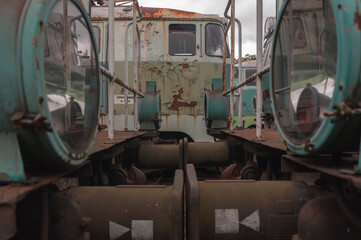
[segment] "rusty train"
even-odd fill
[[[245,64],[235,62],[235,27],[241,28],[241,23],[235,16],[236,5],[234,0],[227,1],[223,17],[171,9],[141,7],[137,0],[90,1],[86,0],[2,1],[0,33],[1,71],[0,94],[1,103],[0,137],[0,239],[133,239],[137,240],[164,239],[361,239],[360,182],[360,116],[359,85],[361,81],[361,1],[357,0],[339,2],[334,0],[276,0],[277,17],[266,20],[264,35],[262,39],[262,0],[257,0],[257,62]],[[247,70],[256,72],[247,76]]]

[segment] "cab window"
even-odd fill
[[[192,56],[196,55],[196,26],[192,24],[170,24],[169,27],[169,54],[175,56]]]
[[[211,24],[207,24],[205,30],[206,36],[205,41],[206,39],[206,54],[209,56],[223,57],[223,47],[224,35],[222,26],[217,24],[209,23]],[[229,57],[228,46],[227,47],[227,57]]]

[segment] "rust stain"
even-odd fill
[[[180,123],[180,119],[179,110],[177,110],[177,129],[179,129]]]
[[[150,68],[149,69],[149,70],[158,74],[158,76],[161,72],[161,70],[160,70],[156,67],[152,67]]]
[[[358,5],[356,8],[356,12],[354,14],[354,18],[353,20],[356,25],[359,31],[360,29],[361,31],[361,14],[359,10]]]
[[[183,69],[188,69],[189,68],[189,64],[185,63],[186,64],[182,64]]]
[[[196,101],[192,101],[189,103],[180,101],[178,100],[182,100],[183,88],[180,88],[177,94],[173,96],[173,102],[170,108],[168,109],[172,110],[176,110],[178,111],[180,107],[189,107],[194,108],[197,104],[197,102]]]
[[[204,14],[186,11],[177,10],[175,9],[159,8],[141,7],[142,14],[143,16],[143,20],[185,20],[183,19],[191,20],[195,20],[216,21],[222,23],[222,18],[215,14]],[[115,16],[115,20],[129,20],[132,18],[131,13],[127,12],[118,12]],[[108,16],[99,14],[98,16],[96,12],[92,17],[92,21],[98,21],[107,20]]]
[[[124,94],[125,90],[124,88],[121,88],[121,93]]]

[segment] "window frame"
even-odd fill
[[[189,23],[170,23],[168,26],[168,54],[171,56],[179,56],[184,57],[197,56],[197,24]],[[172,32],[176,32],[181,33],[183,32],[192,33],[194,34],[194,54],[192,53],[171,53],[170,48],[171,45],[170,36]],[[193,25],[195,30],[170,30],[170,26],[173,25]]]
[[[207,48],[207,35],[206,30],[208,25],[217,25],[221,27],[223,33],[224,31],[224,25],[217,23],[213,22],[209,22],[205,25],[204,32],[205,46],[204,51],[207,56],[212,57],[216,57],[220,58],[219,57],[223,58],[223,54],[221,55],[212,55],[208,54],[206,50]],[[226,46],[226,58],[230,58],[229,48],[227,42],[227,41],[225,42]],[[223,51],[223,46],[222,48],[222,53]],[[223,38],[223,35],[222,36]]]

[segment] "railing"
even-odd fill
[[[117,84],[131,92],[135,95],[140,96],[138,97],[144,98],[144,94],[137,90],[131,87],[127,84],[121,80],[111,73],[105,68],[101,66],[100,67],[101,73],[109,79],[111,79],[111,81],[113,81]]]
[[[109,18],[108,17],[109,27],[108,54],[109,70],[107,70],[102,68],[102,73],[107,76],[110,82],[108,86],[108,140],[114,140],[114,83],[117,83],[126,89],[125,94],[125,130],[128,130],[128,90],[134,94],[134,130],[138,131],[138,112],[137,95],[144,97],[141,92],[138,91],[138,83],[140,86],[141,80],[138,81],[138,72],[140,73],[141,58],[140,57],[140,35],[137,23],[143,19],[142,14],[137,0],[115,0],[120,5],[132,4],[133,16],[132,22],[128,23],[125,34],[126,38],[125,53],[125,83],[118,78],[117,78],[112,74],[114,71],[114,6],[114,0],[113,0],[109,0],[108,12]],[[133,80],[134,78],[133,88],[130,88],[128,84],[128,50],[128,29],[131,24],[133,24]]]
[[[262,138],[261,132],[262,124],[261,118],[262,110],[262,99],[261,76],[269,71],[269,66],[264,68],[263,69],[262,62],[262,36],[263,6],[263,0],[257,0],[257,68],[257,73],[249,77],[243,81],[242,66],[242,54],[241,50],[239,50],[239,83],[234,87],[234,25],[235,21],[237,21],[239,29],[239,33],[241,32],[241,25],[238,19],[235,20],[235,0],[229,0],[227,6],[225,10],[224,16],[230,20],[231,24],[227,26],[225,31],[224,42],[226,42],[226,37],[229,27],[231,27],[231,82],[229,90],[225,90],[225,68],[226,64],[225,59],[226,52],[224,46],[223,69],[223,87],[224,91],[223,96],[230,94],[230,114],[229,118],[230,122],[230,131],[233,131],[233,111],[234,91],[239,89],[239,93],[238,112],[239,122],[238,126],[241,126],[242,120],[242,105],[243,100],[242,95],[242,91],[241,87],[252,81],[256,80],[256,88],[257,86],[256,95],[256,136],[258,140]],[[239,49],[242,49],[241,40],[241,34],[239,34],[239,45]],[[231,17],[227,14],[231,6]]]

